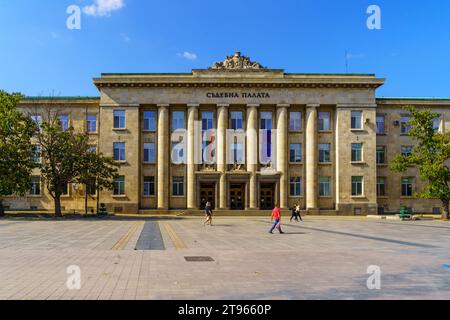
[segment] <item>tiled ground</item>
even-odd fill
[[[148,220],[59,221],[0,220],[0,299],[392,299],[450,299],[450,224],[441,222],[386,222],[332,217],[326,218],[307,218],[305,222],[284,225],[286,235],[268,234],[271,221],[261,218],[217,218],[214,227],[204,227],[200,219],[195,218]],[[66,286],[67,268],[70,264],[81,267],[82,290],[70,291]],[[369,290],[366,285],[367,268],[372,265],[380,266],[382,273],[382,290]],[[215,262],[185,262],[185,256],[210,256]]]

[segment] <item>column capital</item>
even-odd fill
[[[320,106],[320,104],[316,104],[318,103],[314,104],[307,104],[306,107],[309,108],[319,108]]]
[[[289,108],[292,106],[289,104],[277,104],[277,108]]]
[[[170,104],[157,104],[157,107],[160,108],[166,108],[170,107]]]
[[[187,107],[190,108],[199,108],[200,106],[200,104],[187,104]]]

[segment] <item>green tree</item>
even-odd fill
[[[82,159],[83,163],[81,172],[76,182],[84,185],[85,197],[85,213],[88,214],[88,197],[96,191],[97,195],[97,209],[96,211],[98,214],[100,193],[103,190],[112,190],[114,187],[114,181],[118,175],[119,165],[115,163],[113,159],[96,153],[88,152]]]
[[[2,197],[15,194],[24,195],[30,188],[30,177],[35,164],[33,160],[33,150],[31,140],[34,130],[34,126],[31,120],[22,113],[17,110],[17,106],[23,95],[16,93],[10,94],[0,90],[0,215],[4,215],[4,210]]]
[[[417,198],[430,199],[439,199],[442,203],[442,217],[445,221],[449,219],[450,205],[450,191],[449,187],[450,177],[450,170],[448,166],[450,155],[450,132],[436,132],[433,123],[440,115],[427,110],[419,110],[412,106],[408,106],[404,108],[411,113],[411,119],[409,123],[410,127],[409,135],[416,143],[410,156],[405,156],[400,155],[395,158],[390,168],[395,172],[404,172],[409,168],[414,166],[418,169],[421,179],[427,183],[423,190],[415,195]]]

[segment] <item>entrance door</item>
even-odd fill
[[[207,202],[210,202],[212,206],[212,209],[215,209],[215,184],[202,184],[200,189],[200,193],[201,209],[204,210]]]
[[[230,186],[230,209],[233,210],[244,210],[245,208],[245,184],[233,184],[231,185]]]
[[[273,184],[261,184],[260,189],[260,209],[263,210],[271,210],[274,208],[275,204],[275,185]]]

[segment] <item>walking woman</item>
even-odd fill
[[[206,219],[204,223],[204,225],[207,225],[212,226],[212,214],[213,214],[212,210],[212,206],[210,202],[207,202],[206,205],[205,209]]]

